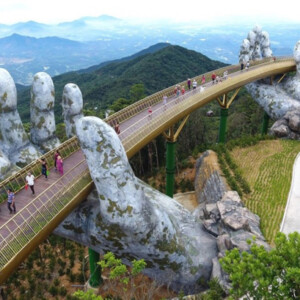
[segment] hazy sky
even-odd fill
[[[235,18],[243,19],[248,18],[276,22],[280,23],[289,21],[294,22],[300,22],[299,4],[299,0],[286,0],[277,4],[273,0],[272,2],[261,0],[242,1],[232,0],[213,0],[209,1],[193,0],[184,1],[172,0],[110,0],[112,1],[99,0],[0,0],[0,23],[5,24],[11,24],[22,21],[27,21],[32,20],[43,23],[56,23],[74,20],[84,16],[98,16],[105,14],[125,19],[139,19],[143,20],[158,19],[164,19],[178,21],[198,21],[211,23],[225,18],[233,20]]]

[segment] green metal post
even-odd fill
[[[265,112],[264,111],[263,121],[261,133],[261,135],[266,135],[268,131],[269,119],[270,119],[269,115]]]
[[[167,141],[167,150],[166,161],[167,159],[166,166],[166,195],[167,195],[172,198],[173,196],[174,190],[174,186],[175,166],[175,157],[176,145],[176,141]]]
[[[89,255],[90,273],[90,278],[89,283],[91,287],[95,288],[99,286],[102,282],[101,272],[101,268],[97,263],[100,259],[99,253],[98,253],[93,250],[89,248],[88,251]]]
[[[218,143],[225,143],[226,139],[227,123],[228,111],[229,110],[225,108],[221,108],[220,117],[220,123],[219,132]]]

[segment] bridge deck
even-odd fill
[[[58,224],[80,201],[84,199],[92,186],[86,163],[82,151],[78,150],[64,160],[64,167],[65,175],[62,177],[51,168],[48,181],[42,176],[36,179],[35,184],[36,196],[31,195],[31,190],[20,189],[16,194],[17,215],[10,215],[6,203],[0,204],[0,284],[33,249],[33,245],[23,252],[23,248],[34,238],[33,232],[38,235],[38,231],[44,231],[43,227],[38,228],[40,221],[44,226],[48,221],[48,213],[52,222],[56,218],[53,226]],[[268,63],[252,67],[249,71],[239,71],[239,66],[229,67],[232,71],[227,80],[212,86],[211,82],[205,83],[205,91],[200,93],[199,89],[188,91],[183,95],[177,98],[173,93],[174,87],[168,88],[146,101],[142,100],[121,112],[116,113],[116,117],[109,117],[106,121],[112,125],[119,121],[121,132],[119,136],[129,157],[130,157],[159,134],[186,115],[223,94],[254,80],[282,72],[295,70],[295,63],[290,60],[286,63]],[[51,227],[31,243],[36,245],[51,232]],[[168,95],[168,102],[166,110],[161,100],[164,94]],[[152,116],[149,120],[147,108],[152,105]],[[211,73],[205,75],[209,82]],[[219,70],[219,74],[225,70],[224,68]],[[57,206],[55,202],[64,202]],[[69,187],[72,191],[67,195]],[[49,202],[49,208],[44,205]],[[68,201],[74,202],[71,206]],[[20,236],[19,240],[13,237]],[[259,74],[261,69],[263,74]],[[64,214],[59,212],[64,210]],[[200,78],[196,79],[200,82]]]
[[[64,177],[60,182],[61,175],[51,167],[50,172],[47,180],[42,176],[41,176],[35,180],[35,195],[33,195],[29,187],[28,190],[23,189],[15,194],[15,200],[17,212],[20,212],[32,199],[37,197],[40,195],[52,185],[55,184],[59,185],[63,187],[67,182],[68,177],[66,178]],[[78,163],[84,159],[83,151],[79,150],[64,160],[64,174]],[[11,219],[15,215],[10,215],[7,207],[7,203],[2,203],[0,206],[0,236],[4,237],[1,230],[4,223]],[[54,192],[50,190],[48,191],[49,197]],[[75,169],[74,172],[78,171],[78,169]]]

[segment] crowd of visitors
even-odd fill
[[[15,194],[10,187],[7,190],[8,199],[7,200],[7,206],[10,214],[14,213],[15,214],[16,213]],[[63,165],[63,160],[61,155],[59,151],[57,150],[56,150],[53,159],[54,157],[54,165],[55,171],[57,171],[62,175],[64,174]],[[29,170],[25,179],[25,190],[28,190],[28,186],[33,194],[31,195],[35,195],[35,177]],[[41,174],[45,176],[45,179],[48,179],[49,173],[48,165],[46,160],[44,159],[46,158],[42,158],[38,160],[41,164]]]

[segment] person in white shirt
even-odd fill
[[[167,106],[167,101],[168,97],[165,95],[163,96],[163,100],[164,110],[165,110]]]
[[[33,195],[35,194],[34,185],[34,180],[35,178],[33,174],[30,173],[32,172],[28,172],[27,176],[26,177],[26,181],[31,190]]]
[[[246,66],[246,70],[249,70],[250,65],[249,61],[247,61]]]
[[[194,79],[192,85],[194,90],[195,89],[197,88],[197,81]]]

